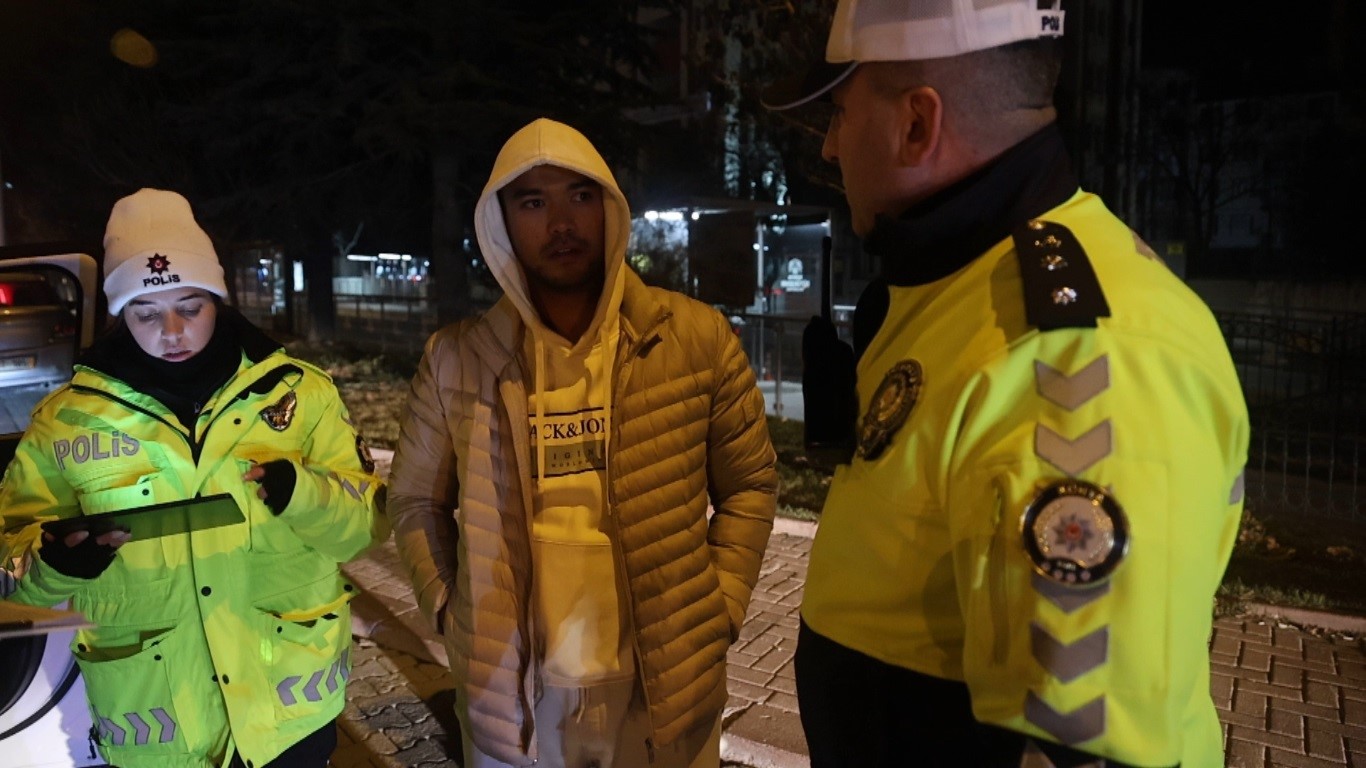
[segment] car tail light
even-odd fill
[[[14,302],[14,296],[15,291],[13,283],[8,283],[0,282],[0,306],[12,306]]]

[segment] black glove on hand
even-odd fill
[[[290,460],[278,459],[258,465],[264,474],[258,481],[266,493],[264,501],[274,515],[281,515],[290,502],[297,478],[295,466]]]
[[[817,316],[812,318],[804,330],[802,341],[803,372],[802,385],[805,406],[804,441],[808,457],[823,463],[840,463],[849,461],[853,450],[857,406],[855,359],[853,349],[839,338],[836,328],[828,319]]]
[[[117,547],[96,543],[97,536],[92,533],[73,546],[66,546],[65,537],[51,537],[51,534],[44,534],[42,545],[38,552],[39,558],[50,567],[66,576],[84,579],[93,579],[101,575],[112,563],[116,555]]]

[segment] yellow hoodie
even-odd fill
[[[619,312],[624,283],[624,257],[630,233],[629,207],[608,167],[586,137],[567,125],[540,118],[513,135],[500,153],[475,210],[476,233],[486,261],[527,327],[519,360],[535,384],[528,396],[529,429],[534,459],[532,527],[534,638],[543,683],[556,686],[583,686],[631,677],[633,669],[621,581],[605,522],[607,438],[611,425],[611,383],[620,332]],[[515,255],[497,193],[528,170],[546,164],[566,168],[595,180],[603,189],[605,282],[592,322],[585,333],[572,343],[545,325],[529,297],[525,274]]]

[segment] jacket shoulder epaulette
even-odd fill
[[[1024,223],[1012,233],[1021,273],[1027,322],[1043,331],[1065,328],[1097,327],[1097,318],[1110,316],[1109,306],[1090,261],[1080,243],[1068,228],[1058,223],[1035,219]]]

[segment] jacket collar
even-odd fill
[[[516,355],[521,348],[527,328],[514,302],[505,295],[477,320],[470,336],[476,352],[494,369],[503,372],[516,361]],[[670,316],[670,312],[654,296],[634,270],[626,269],[620,315],[623,331],[632,350]]]
[[[1052,123],[1011,148],[986,167],[916,205],[897,218],[879,217],[864,243],[864,250],[880,257],[885,277],[891,285],[926,285],[954,273],[1009,236],[1016,227],[1062,204],[1076,193],[1079,186],[1057,125]]]

